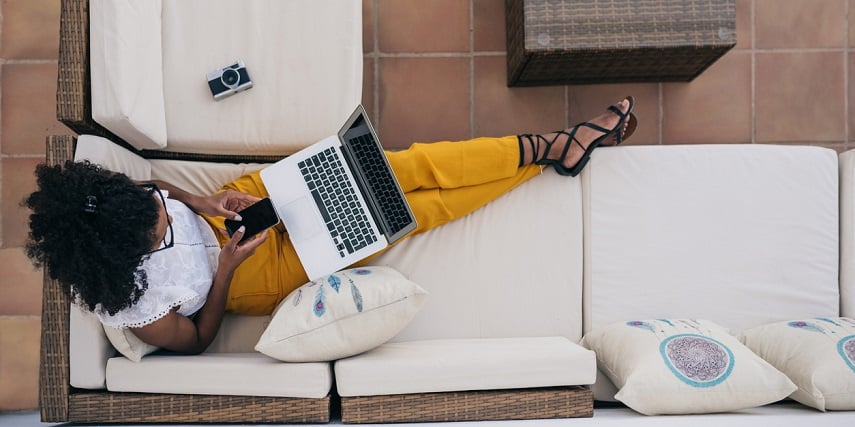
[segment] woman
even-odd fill
[[[36,265],[43,266],[83,308],[93,311],[106,326],[130,328],[136,336],[149,344],[177,352],[192,354],[203,352],[216,336],[225,310],[245,314],[268,314],[292,291],[308,281],[283,226],[278,226],[240,244],[244,231],[242,226],[231,238],[223,231],[224,218],[240,219],[237,212],[268,194],[256,171],[226,185],[220,193],[204,197],[190,194],[164,182],[135,183],[123,174],[112,173],[92,164],[68,162],[64,167],[40,165],[36,171],[39,189],[24,202],[32,210],[27,254]],[[527,135],[430,144],[415,144],[406,150],[386,153],[419,224],[414,235],[468,214],[542,171],[543,166],[551,166],[562,175],[577,176],[598,145],[617,145],[633,133],[637,121],[631,111],[635,100],[629,97],[596,118],[568,129],[545,135]]]

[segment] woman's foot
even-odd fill
[[[567,175],[575,176],[581,169],[580,161],[592,150],[591,144],[602,145],[615,145],[629,137],[636,127],[636,117],[630,113],[634,101],[629,97],[617,103],[614,107],[620,114],[611,109],[588,121],[567,129],[549,134],[537,135],[521,135],[520,140],[522,157],[520,164],[525,165],[533,163],[554,166],[558,172]],[[615,129],[623,121],[621,129]]]

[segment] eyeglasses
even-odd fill
[[[167,228],[160,245],[157,249],[143,253],[142,255],[148,255],[170,248],[174,246],[174,237],[173,228],[171,222],[167,221]],[[147,194],[152,195],[156,193],[159,197],[164,210],[164,213],[168,219],[168,212],[166,206],[165,198],[156,184],[150,183],[143,184],[139,184],[139,186],[147,191]]]

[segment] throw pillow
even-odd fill
[[[767,404],[785,398],[796,389],[795,385],[783,374],[754,354],[721,327],[710,321],[681,319],[657,319],[620,322],[589,332],[583,339],[583,344],[597,354],[598,366],[620,390],[614,397],[636,411],[646,415],[707,413],[731,411]]]
[[[422,288],[391,268],[383,267],[365,267],[341,271],[304,285],[293,292],[280,303],[255,348],[259,352],[283,361],[298,362],[330,361],[347,357],[369,350],[382,344],[394,336],[409,323],[423,304],[426,294]]]
[[[787,375],[799,388],[789,397],[801,403],[823,411],[828,410],[855,410],[855,319],[841,317],[839,318],[817,318],[779,322],[754,328],[744,331],[741,337],[746,346]]]
[[[158,347],[145,343],[137,337],[128,329],[122,329],[104,326],[104,328],[107,338],[116,350],[130,360],[139,363],[142,357],[158,350]]]

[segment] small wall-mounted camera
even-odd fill
[[[219,101],[236,93],[247,90],[253,86],[243,61],[238,60],[233,64],[227,66],[213,71],[207,74],[208,83],[215,100]]]

